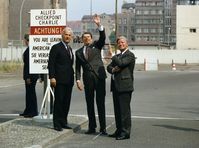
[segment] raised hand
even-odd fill
[[[101,23],[100,19],[100,16],[96,14],[95,14],[93,18],[94,23],[98,26],[100,26],[100,21]]]

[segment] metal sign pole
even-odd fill
[[[54,101],[54,93],[50,85],[50,79],[47,80],[47,85],[45,93],[43,99],[39,114],[39,115],[34,117],[33,120],[37,121],[38,122],[52,122],[52,115],[50,115],[50,101],[51,93]],[[42,114],[43,112],[43,116]]]

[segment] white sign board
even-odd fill
[[[29,57],[30,61],[30,73],[35,74],[35,73],[42,74],[46,74],[48,73],[48,69],[47,69],[49,53],[52,45],[56,44],[57,43],[61,40],[61,33],[63,29],[66,25],[66,10],[64,9],[34,9],[30,11],[31,16],[30,27],[30,34],[29,43],[30,53]]]
[[[145,70],[148,71],[157,71],[158,69],[158,63],[157,59],[145,59]]]

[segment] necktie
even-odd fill
[[[88,61],[89,55],[89,47],[87,45],[85,48],[85,57]]]
[[[69,45],[66,45],[66,48],[68,49],[66,49],[71,59],[72,59],[72,54],[71,51],[72,53],[71,48]]]

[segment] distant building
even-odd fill
[[[133,3],[124,3],[122,6],[122,12],[118,14],[118,30],[117,34],[120,35],[125,36],[128,40],[130,42],[135,41],[135,37],[134,33],[135,27],[135,4]]]
[[[5,47],[7,47],[8,39],[8,26],[9,22],[8,19],[9,17],[8,12],[9,14],[8,10],[9,2],[8,0],[0,0],[0,21],[1,19],[0,26],[0,48]]]
[[[175,0],[136,0],[135,15],[135,40],[156,41],[166,44],[175,44],[175,23],[176,19],[175,14],[176,16],[175,9],[177,1]]]
[[[68,21],[67,24],[67,26],[71,28],[73,31],[74,37],[74,41],[73,39],[74,43],[78,43],[81,42],[82,29],[81,25],[82,27],[82,25],[81,21]]]
[[[199,0],[176,0],[178,1],[178,5],[199,5]]]
[[[198,45],[199,37],[199,23],[198,19],[199,9],[199,5],[178,5],[177,8],[177,29],[177,35],[176,33],[177,39],[177,45],[176,43],[177,49],[199,49],[199,43]],[[198,1],[193,1],[196,3],[194,4],[199,4]]]
[[[29,13],[31,9],[51,9],[52,7],[52,0],[9,0],[10,1],[9,6],[9,26],[8,39],[11,40],[18,40],[23,39],[23,35],[26,33],[29,33],[30,19],[30,13]],[[66,0],[58,0],[58,2],[56,6],[60,8],[66,9]],[[20,29],[21,27],[21,31],[20,33]]]
[[[99,33],[96,26],[93,21],[93,16],[89,15],[84,15],[82,18],[81,23],[82,21],[82,32],[88,31],[92,33],[93,35],[93,40],[98,39]],[[109,36],[114,30],[114,27],[115,23],[114,25],[113,15],[109,15],[104,13],[102,14],[100,14],[101,19],[101,23],[102,23],[106,30],[106,43],[110,43]]]

